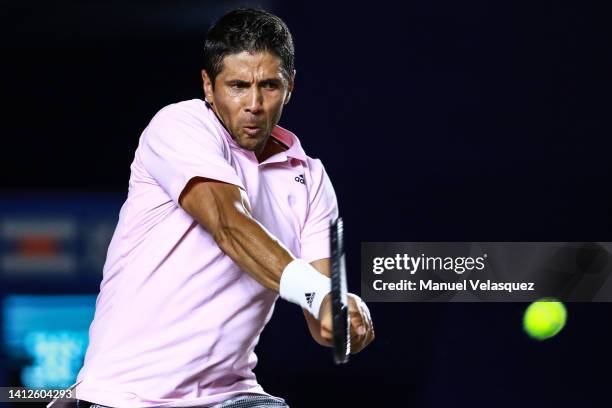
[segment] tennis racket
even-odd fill
[[[333,345],[334,363],[341,364],[348,362],[350,351],[350,339],[346,276],[343,233],[343,223],[341,217],[330,223],[331,267],[331,291],[333,335]]]

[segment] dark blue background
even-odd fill
[[[310,156],[321,157],[334,183],[345,222],[351,289],[359,290],[359,253],[361,241],[611,241],[612,209],[610,144],[611,30],[603,10],[588,2],[414,1],[402,6],[395,2],[295,2],[261,3],[285,19],[296,38],[297,87],[280,123],[297,133]],[[202,40],[209,23],[234,3],[192,1],[164,2],[4,2],[2,54],[3,105],[2,192],[127,192],[129,168],[140,133],[157,110],[172,102],[202,96],[199,74]],[[569,324],[559,336],[542,344],[531,341],[521,332],[522,304],[370,304],[378,337],[371,347],[344,367],[333,367],[330,351],[313,343],[296,307],[279,301],[276,314],[261,338],[257,373],[266,390],[286,398],[294,406],[534,407],[605,406],[609,402],[612,332],[611,304],[569,304]],[[78,290],[95,293],[98,284],[87,284]],[[44,290],[33,281],[30,290]]]

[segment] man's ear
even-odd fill
[[[201,73],[201,74],[203,82],[203,87],[205,98],[206,101],[210,104],[212,104],[212,98],[214,91],[212,82],[210,77],[207,72],[203,69],[202,68]]]
[[[289,101],[291,98],[292,93],[294,89],[295,81],[296,70],[293,70],[291,77],[289,79],[288,84],[287,95],[284,104],[286,105]]]

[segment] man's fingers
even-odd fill
[[[361,350],[365,345],[367,340],[368,334],[368,330],[367,325],[360,316],[358,316],[351,319],[351,347],[352,351],[357,352]]]
[[[360,298],[355,295],[349,294],[348,303],[349,325],[351,348],[351,353],[358,353],[370,343],[374,338],[373,325],[369,310],[364,302]],[[333,343],[333,323],[331,313],[322,314],[320,329],[320,336],[326,343]]]
[[[374,339],[374,329],[372,320],[369,309],[364,301],[358,298],[357,297],[356,302],[361,314],[367,329],[367,338],[366,345]]]
[[[330,341],[333,337],[333,331],[325,325],[321,324],[320,329],[320,334],[323,339]]]
[[[355,330],[357,334],[362,335],[366,333],[367,329],[367,322],[364,321],[364,317],[362,315],[359,310],[354,310],[350,312],[350,318],[351,324]]]
[[[354,333],[359,336],[364,336],[367,332],[367,326],[363,321],[359,319],[356,319],[352,321],[352,325]]]
[[[368,332],[374,333],[374,329],[373,324],[371,317],[370,312],[365,302],[361,302],[360,304],[360,308],[362,311],[363,316],[364,314],[364,318],[367,322],[368,328]]]
[[[349,304],[352,303],[350,312],[351,320],[351,349],[352,353],[357,353],[367,346],[375,337],[374,333],[373,324],[369,310],[366,304],[358,296],[352,296]]]

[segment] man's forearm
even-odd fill
[[[215,240],[224,253],[237,263],[239,267],[248,273],[263,286],[272,290],[279,291],[280,278],[285,267],[294,259],[293,255],[260,224],[249,215],[244,213],[233,217],[229,220],[223,220],[213,235]]]
[[[245,192],[233,185],[202,178],[193,178],[185,189],[179,201],[184,210],[188,212],[195,220],[211,234],[223,252],[229,256],[237,265],[265,287],[279,292],[279,282],[284,269],[294,258],[292,254],[257,222],[250,214],[250,206]]]

